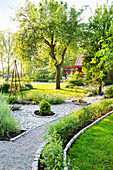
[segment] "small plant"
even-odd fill
[[[44,146],[46,147],[42,150],[42,154],[44,159],[42,160],[41,161],[41,162],[46,164],[49,169],[56,169],[61,170],[59,169],[64,169],[63,153],[63,149],[62,147],[63,143],[61,139],[60,135],[56,134],[55,130],[51,136],[47,136],[47,137],[49,140],[47,145]]]
[[[10,89],[10,84],[6,83],[3,83],[0,88],[0,91],[3,93],[8,93],[9,87]]]
[[[17,98],[11,97],[10,96],[7,100],[7,101],[9,104],[13,104],[17,102],[18,102]]]
[[[40,104],[39,105],[39,111],[44,115],[46,115],[50,112],[51,108],[50,104],[45,100],[42,100]]]
[[[113,85],[112,85],[106,89],[105,91],[105,95],[108,99],[109,98],[113,97]]]

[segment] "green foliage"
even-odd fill
[[[37,7],[32,3],[30,1],[26,1],[25,7],[23,9],[23,7],[17,12],[15,20],[19,21],[20,27],[21,28],[17,31],[19,32],[15,34],[15,39],[16,41],[14,50],[15,50],[16,55],[28,60],[37,60],[37,56],[40,56],[41,60],[48,59],[50,65],[54,65],[57,74],[56,77],[57,81],[56,82],[56,89],[60,89],[60,69],[62,64],[63,64],[65,56],[67,49],[74,45],[75,48],[77,48],[78,36],[80,28],[82,24],[80,22],[81,18],[79,18],[81,14],[81,13],[85,10],[81,9],[77,12],[74,7],[71,7],[69,11],[68,8],[67,3],[63,3],[62,1],[59,2],[54,0],[50,1],[45,0],[39,3],[38,7]],[[34,56],[33,58],[31,57]]]
[[[105,75],[106,70],[108,69],[107,66],[109,67],[111,65],[112,59],[113,58],[112,53],[109,52],[105,53],[105,51],[103,48],[102,42],[104,42],[106,44],[106,51],[110,51],[107,49],[112,49],[112,40],[111,43],[110,48],[107,48],[109,45],[109,43],[107,39],[107,34],[106,34],[111,26],[111,23],[113,19],[113,4],[108,7],[108,4],[101,6],[96,8],[94,15],[89,18],[89,20],[88,24],[85,25],[83,32],[84,36],[80,37],[82,38],[82,47],[84,48],[85,52],[83,58],[83,69],[86,79],[91,80],[94,85],[95,80],[96,81],[98,81],[99,87],[99,93],[103,92],[102,91],[102,81]],[[108,38],[109,40],[109,35]]]
[[[108,79],[106,80],[104,80],[104,84],[106,85],[110,85],[113,84],[113,81]]]
[[[33,89],[33,86],[29,83],[28,83],[24,85],[30,89]]]
[[[10,134],[14,132],[18,134],[20,131],[21,125],[20,127],[20,122],[15,120],[14,117],[12,117],[10,108],[9,108],[4,96],[0,93],[0,135],[3,136],[10,136]]]
[[[112,85],[106,89],[105,91],[105,95],[108,99],[109,98],[113,97],[113,85]]]
[[[65,80],[64,84],[65,83],[67,88],[74,88],[74,86],[80,86],[85,85],[83,83],[83,79],[82,74],[81,74],[77,71],[73,74],[72,72],[69,76],[70,78],[66,80]]]
[[[49,124],[46,128],[46,132],[47,131],[49,135],[53,134],[54,131],[56,131],[56,133],[60,135],[63,140],[65,141],[67,137],[68,137],[70,132],[76,127],[77,121],[77,117],[75,115],[71,114],[68,116],[64,117],[61,119],[59,119],[59,121],[54,123],[53,125]]]
[[[55,94],[48,94],[44,96],[45,100],[47,100],[49,103],[54,104],[59,104],[64,103],[64,99],[61,95]]]
[[[44,149],[42,150],[42,154],[44,158],[44,159],[40,161],[44,163],[48,166],[47,167],[46,169],[48,170],[51,169],[55,169],[59,170],[63,169],[64,165],[63,156],[63,150],[62,146],[63,144],[61,139],[59,135],[54,131],[52,135],[50,136],[46,136],[48,139],[48,144],[46,144]]]
[[[111,100],[103,100],[96,104],[97,103],[91,104],[93,105],[83,107],[79,110],[75,111],[75,113],[73,114],[67,115],[69,116],[64,117],[57,122],[55,122],[55,123],[51,125],[51,124],[47,126],[47,130],[48,134],[52,134],[55,129],[56,133],[60,135],[62,139],[66,139],[69,135],[69,134],[72,130],[77,128],[77,127],[81,125],[82,127],[82,124],[87,123],[89,122],[97,116],[100,115],[106,111],[109,110],[110,105],[112,105],[113,103],[113,99],[109,99]]]
[[[97,124],[89,128],[85,133],[81,134],[74,144],[73,143],[72,148],[69,149],[68,154],[70,161],[71,166],[74,167],[79,167],[76,169],[113,169],[112,158],[111,158],[113,154],[113,149],[111,140],[112,138],[113,128],[112,123],[113,125],[113,114],[109,115],[111,116],[108,116],[102,120]]]
[[[41,100],[45,100],[52,104],[59,104],[64,103],[64,98],[60,95],[53,93],[55,94],[48,93],[46,94],[42,93],[38,92],[40,93],[35,92],[31,91],[33,92],[29,92],[25,97],[25,100],[29,100],[32,101],[33,100],[37,102],[38,104]]]
[[[7,101],[9,104],[13,104],[19,101],[18,100],[18,99],[13,97],[9,97],[7,100]]]
[[[48,169],[50,169],[50,165],[53,169],[56,167],[55,164],[55,159],[57,164],[58,165],[64,165],[62,159],[62,144],[63,140],[65,142],[69,136],[69,134],[73,131],[71,130],[75,130],[79,127],[84,125],[88,123],[93,119],[94,119],[105,112],[110,110],[112,105],[113,105],[113,99],[109,99],[111,100],[103,100],[96,104],[96,103],[86,107],[81,108],[83,109],[78,110],[73,114],[67,115],[69,116],[64,117],[58,121],[53,124],[49,124],[46,128],[47,133],[45,136],[45,140],[46,138],[49,142],[43,151],[43,156],[45,156],[44,161],[44,163],[48,165]],[[53,161],[51,160],[50,159],[52,155],[58,155],[59,151],[60,153],[59,157],[54,156],[53,159]],[[59,150],[60,147],[61,153]],[[70,164],[69,167],[71,166]],[[58,144],[59,142],[59,146]],[[42,161],[43,163],[43,160]],[[59,169],[59,166],[58,167]]]
[[[4,84],[0,85],[0,91],[3,93],[8,93],[10,86],[10,84],[8,83],[2,83]]]
[[[51,106],[46,100],[42,100],[39,105],[39,110],[43,115],[47,115],[50,111],[51,110]]]

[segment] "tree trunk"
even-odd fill
[[[99,94],[102,94],[102,79],[100,78],[98,79],[99,87]]]
[[[8,74],[7,81],[9,81],[10,70],[9,59],[9,54],[8,57]]]
[[[60,65],[56,65],[56,89],[60,89],[60,80],[61,70],[61,66]]]
[[[21,79],[22,77],[22,61],[21,63]]]

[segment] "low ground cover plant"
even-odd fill
[[[51,151],[50,153],[48,152],[52,146],[51,147],[51,142],[49,143],[50,136],[52,139],[54,133],[59,136],[62,143],[63,143],[62,147],[64,147],[64,144],[66,144],[72,135],[76,134],[78,130],[81,127],[86,126],[93,121],[102,115],[111,110],[113,110],[113,99],[108,99],[110,100],[103,100],[96,104],[96,103],[93,104],[89,106],[82,107],[82,109],[78,110],[73,114],[67,115],[69,116],[64,117],[58,121],[53,124],[49,124],[46,128],[47,134],[44,138],[48,140],[48,151],[44,149],[43,152],[44,155],[46,151],[49,154],[46,154],[46,158],[44,158],[44,162],[48,164],[50,157],[51,154],[57,155]],[[57,162],[56,166],[60,167],[60,162]],[[59,152],[57,148],[54,152]],[[54,164],[52,164],[51,167],[54,168]],[[58,160],[57,156],[56,159],[57,160]]]
[[[13,133],[18,133],[16,134],[20,133],[21,126],[20,122],[15,119],[11,114],[11,109],[10,109],[4,96],[0,93],[0,136],[8,136],[8,137]]]
[[[84,133],[76,140],[75,144],[73,144],[71,149],[69,151],[69,155],[71,167],[69,168],[75,167],[75,169],[113,169],[112,156],[113,158],[113,145],[112,141],[113,129],[113,114],[111,114],[111,115],[103,119],[102,121],[90,128]]]

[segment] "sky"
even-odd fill
[[[11,18],[12,17],[14,17],[17,9],[21,6],[24,6],[25,2],[25,0],[0,0],[0,30],[5,30],[9,28],[13,31],[14,30],[16,30],[16,26],[17,26],[16,22],[12,21]],[[93,12],[94,12],[98,2],[99,6],[101,4],[105,4],[106,2],[106,0],[64,0],[62,1],[67,2],[68,6],[70,7],[74,5],[76,9],[77,10],[81,8],[81,6],[85,5],[89,5],[91,7],[92,11]],[[84,21],[87,22],[87,20],[91,15],[92,14],[90,10],[88,9],[89,10],[85,11],[83,15],[84,15]],[[30,0],[30,1],[35,3],[36,5],[42,0]],[[108,2],[110,5],[113,0],[108,0]]]

